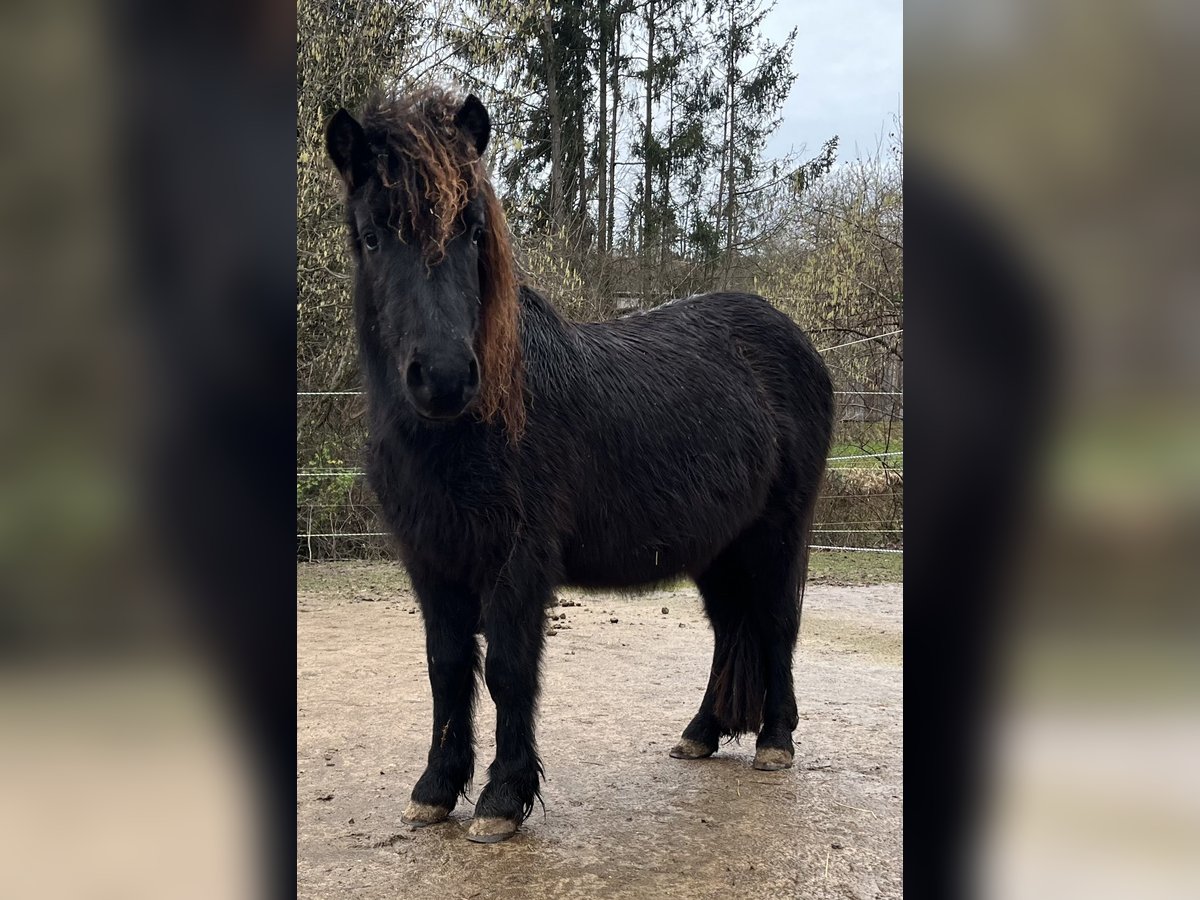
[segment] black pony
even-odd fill
[[[517,277],[504,216],[480,160],[490,136],[490,119],[480,100],[430,88],[371,102],[361,124],[342,109],[329,122],[326,147],[345,184],[349,242],[356,265],[355,313],[369,405],[369,478],[398,542],[423,612],[433,704],[432,749],[402,820],[418,826],[446,819],[474,774],[473,709],[480,658],[476,632],[486,635],[485,681],[497,708],[496,751],[468,833],[472,840],[492,842],[513,834],[538,798],[542,768],[533,738],[546,608],[559,584],[627,588],[687,574],[697,582],[716,638],[705,698],[671,756],[691,760],[712,755],[721,737],[757,731],[756,769],[790,767],[797,716],[791,672],[808,557],[807,538],[832,431],[833,399],[828,371],[803,332],[761,297],[738,293],[697,295],[607,323],[571,324]]]

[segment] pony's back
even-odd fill
[[[824,462],[832,421],[832,392],[824,364],[800,329],[759,296],[722,292],[692,297],[606,323],[566,324],[532,291],[524,296],[523,339],[529,405],[527,433],[523,439],[528,454],[529,490],[558,501],[565,575],[570,581],[592,585],[626,585],[702,571],[718,552],[773,505],[801,508]],[[545,483],[552,470],[556,484]]]

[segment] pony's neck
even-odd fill
[[[519,286],[518,295],[518,306],[523,330],[527,327],[536,327],[528,320],[533,319],[540,323],[542,328],[549,326],[555,326],[563,331],[571,327],[571,322],[563,316],[549,298],[522,280]]]

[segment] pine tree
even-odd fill
[[[753,239],[754,224],[743,220],[741,215],[747,196],[759,189],[756,183],[767,169],[762,153],[767,137],[778,127],[780,110],[796,77],[789,64],[796,33],[794,29],[782,43],[775,44],[760,35],[762,20],[774,6],[759,0],[709,0],[708,11],[720,57],[722,126],[722,147],[718,205],[714,211],[723,246],[721,278],[723,286],[729,285],[739,250]]]

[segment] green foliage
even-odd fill
[[[297,250],[298,285],[297,310],[297,372],[299,385],[316,390],[353,389],[358,381],[350,292],[351,280],[342,219],[340,184],[324,154],[324,127],[330,116],[341,106],[357,111],[372,92],[399,79],[426,45],[421,41],[423,5],[413,2],[378,2],[374,0],[300,0],[297,7]],[[311,440],[329,420],[328,404],[309,399],[298,407],[300,457],[318,452]]]
[[[335,448],[325,443],[301,468],[301,473],[297,479],[297,502],[304,504],[315,504],[343,497],[352,489],[359,477],[353,468],[348,466]]]
[[[903,328],[903,229],[902,154],[898,143],[886,157],[881,155],[836,167],[826,164],[833,149],[828,145],[811,167],[801,167],[802,176],[793,177],[791,187],[765,215],[778,217],[782,224],[755,260],[754,289],[775,301],[827,348],[864,337],[897,331]],[[898,391],[902,389],[903,339],[901,335],[849,347],[828,357],[843,390]]]

